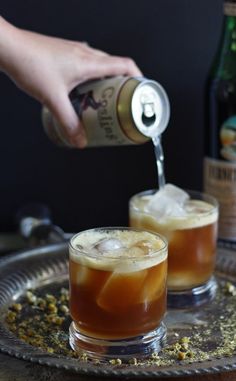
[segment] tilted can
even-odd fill
[[[155,81],[144,78],[128,77],[117,76],[101,80],[96,80],[85,83],[78,86],[71,92],[70,97],[72,103],[76,111],[84,126],[88,142],[88,147],[141,144],[161,134],[167,126],[170,114],[170,109],[168,97],[165,91],[161,85]],[[63,135],[60,126],[46,107],[43,107],[42,116],[44,128],[49,138],[59,145],[70,146]]]

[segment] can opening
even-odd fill
[[[149,94],[148,95],[143,93],[141,97],[141,102],[143,111],[141,116],[143,124],[148,127],[154,124],[156,119],[155,108],[155,103],[153,100],[153,96]]]
[[[143,80],[135,89],[132,99],[131,106],[131,110],[133,119],[137,130],[138,130],[145,136],[151,138],[158,136],[164,131],[167,125],[169,118],[169,105],[168,98],[164,90],[157,82],[149,80]]]
[[[154,114],[151,116],[147,116],[143,111],[142,116],[142,121],[144,125],[148,127],[154,124],[156,119],[156,115]]]

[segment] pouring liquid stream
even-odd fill
[[[163,188],[165,185],[164,163],[164,155],[160,136],[158,135],[152,139],[154,147],[154,151],[156,160],[157,172],[158,176],[158,180],[159,190]]]

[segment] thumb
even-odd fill
[[[65,92],[59,94],[57,92],[57,97],[50,102],[47,106],[48,107],[59,124],[62,135],[65,139],[67,141],[72,145],[80,148],[84,148],[87,143],[85,132],[81,122],[72,105],[67,93]]]

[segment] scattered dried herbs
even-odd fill
[[[158,353],[154,353],[148,358],[144,359],[132,358],[126,363],[117,357],[108,361],[113,366],[168,366],[175,365],[179,363],[190,363],[202,361],[219,357],[231,356],[236,354],[236,288],[231,282],[220,282],[217,294],[213,302],[218,309],[219,313],[217,318],[211,315],[211,305],[206,307],[206,315],[208,312],[209,318],[208,323],[200,329],[198,324],[192,326],[188,331],[188,336],[184,335],[184,331],[171,329],[169,333],[166,346]],[[99,359],[95,360],[91,360],[85,353],[79,355],[70,349],[68,342],[68,331],[70,320],[68,304],[69,298],[69,294],[67,288],[61,288],[56,292],[48,293],[45,288],[41,290],[28,290],[24,297],[20,298],[20,301],[14,303],[8,308],[5,319],[10,331],[20,339],[31,345],[39,348],[50,353],[68,357],[77,358],[84,362],[93,361],[93,364],[100,364]]]

